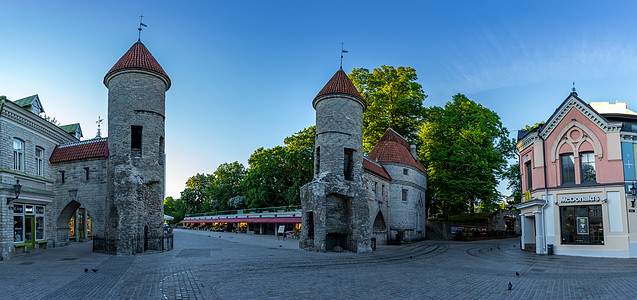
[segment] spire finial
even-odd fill
[[[341,43],[341,48],[340,63],[340,69],[342,69],[342,65],[343,55],[344,53],[348,53],[348,51],[343,49],[344,45],[344,43]]]
[[[142,41],[141,40],[141,35],[142,27],[147,27],[147,25],[142,22],[143,16],[144,15],[140,15],[140,24],[138,30],[139,31],[138,36],[138,42]]]
[[[572,86],[573,84],[572,89],[572,93],[575,93],[576,94],[575,82],[573,80]]]
[[[98,120],[96,121],[97,127],[97,131],[96,138],[101,138],[101,128],[100,130],[101,124],[103,121],[100,116],[98,116]]]

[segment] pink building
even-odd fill
[[[522,249],[539,253],[551,253],[565,255],[617,257],[637,257],[637,214],[634,207],[634,197],[630,192],[636,177],[634,153],[637,147],[637,113],[628,110],[625,103],[592,102],[589,106],[573,91],[543,125],[528,131],[519,131],[517,147],[520,156],[523,202],[515,206],[521,210]]]

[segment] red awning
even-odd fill
[[[297,223],[302,223],[302,217],[282,217],[280,218],[241,218],[205,219],[184,220],[179,223],[276,223],[280,224]]]

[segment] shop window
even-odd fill
[[[38,147],[36,147],[35,150],[35,161],[36,171],[36,175],[41,176],[43,176],[43,156],[44,151],[42,148]]]
[[[593,152],[580,153],[581,176],[581,182],[596,182],[596,178],[595,159]]]
[[[24,206],[20,204],[14,204],[14,214],[13,227],[14,231],[13,232],[14,242],[18,243],[24,241]]]
[[[41,240],[45,239],[44,230],[44,217],[42,216],[36,216],[36,240]]]
[[[134,157],[141,157],[142,153],[142,133],[143,127],[141,126],[131,126],[131,152]]]
[[[574,158],[573,154],[565,154],[560,156],[561,168],[561,172],[562,184],[574,184],[575,182]]]
[[[527,181],[527,190],[532,190],[532,166],[530,161],[526,163],[525,162],[525,166]]]
[[[602,208],[601,205],[591,205],[587,206],[561,206],[560,208],[561,240],[562,244],[604,244]]]
[[[353,154],[355,150],[349,148],[345,148],[344,151],[344,174],[345,180],[352,180],[353,178]]]
[[[24,142],[20,140],[16,139],[13,139],[13,169],[15,170],[24,171]]]

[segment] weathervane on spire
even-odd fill
[[[344,43],[341,43],[341,48],[340,63],[340,67],[342,70],[342,65],[343,55],[344,53],[348,53],[348,51],[343,49],[344,45]]]
[[[142,27],[147,27],[147,25],[142,22],[143,16],[144,15],[140,15],[140,24],[138,30],[139,31],[138,36],[138,42],[142,41],[141,40],[141,35]]]
[[[101,128],[100,130],[101,124],[103,121],[100,116],[98,116],[98,120],[96,121],[97,127],[97,131],[96,138],[101,138]]]

